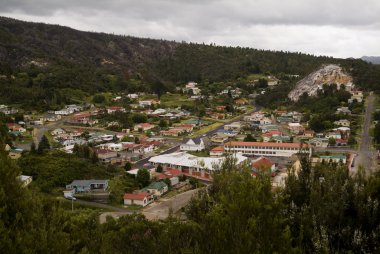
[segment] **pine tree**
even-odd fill
[[[43,135],[40,141],[38,146],[38,150],[37,150],[39,154],[42,154],[45,150],[49,150],[50,148],[50,144],[46,136],[44,135]]]

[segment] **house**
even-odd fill
[[[66,189],[69,190],[74,190],[75,193],[86,192],[88,192],[98,190],[106,191],[108,187],[108,180],[74,180],[71,184],[67,185],[66,184]]]
[[[148,123],[138,123],[140,124],[136,124],[134,127],[134,131],[140,131],[140,130],[144,131],[144,132],[149,130],[155,128],[155,125]]]
[[[144,207],[153,202],[154,200],[153,196],[151,193],[145,192],[141,192],[137,193],[125,193],[124,196],[124,205],[131,205],[135,204]]]
[[[108,159],[112,158],[117,157],[117,153],[116,151],[112,151],[103,149],[97,149],[96,152],[98,156],[99,160],[104,161],[102,162],[106,162]]]
[[[219,146],[217,147],[216,147],[210,150],[209,152],[210,156],[223,156],[224,152],[224,148],[223,146]]]
[[[60,120],[62,116],[61,115],[49,114],[47,115],[46,115],[40,118],[40,121],[43,122],[54,122]]]
[[[302,125],[299,123],[288,123],[288,127],[291,132],[292,133],[297,135],[301,133],[303,133],[304,129]]]
[[[336,141],[335,145],[338,146],[347,146],[348,144],[347,140],[343,139],[336,139]]]
[[[215,144],[220,144],[218,145],[222,144],[227,141],[229,137],[227,135],[220,133],[218,133],[214,135],[211,138],[211,142]]]
[[[64,108],[66,109],[57,110],[59,111],[54,111],[54,114],[57,115],[69,115],[74,113],[74,110],[70,108]]]
[[[346,114],[350,115],[351,113],[351,112],[348,107],[339,107],[338,109],[337,107],[336,114]]]
[[[19,159],[22,155],[23,150],[21,149],[13,149],[9,150],[8,156],[12,159]]]
[[[260,124],[263,125],[268,124],[272,124],[272,119],[268,117],[265,117],[260,120],[259,121]]]
[[[308,142],[309,144],[314,146],[318,148],[326,148],[328,146],[328,142],[329,142],[328,138],[324,138],[316,137],[314,138],[309,140]]]
[[[355,100],[360,103],[363,101],[364,96],[362,92],[360,91],[352,91],[351,93],[351,97],[348,101],[348,103],[352,103]]]
[[[263,172],[268,172],[271,174],[276,170],[275,165],[274,163],[273,163],[267,158],[263,156],[260,156],[260,157],[252,161],[251,166],[252,166],[252,170],[256,173]]]
[[[66,105],[65,108],[73,111],[74,112],[78,112],[83,110],[83,107],[81,106],[79,106],[75,104],[70,104],[72,105]]]
[[[260,125],[259,127],[262,131],[262,133],[264,133],[275,130],[279,130],[279,127],[277,125],[273,125],[269,124],[270,125]]]
[[[142,190],[147,192],[151,194],[155,197],[160,197],[168,191],[168,187],[167,184],[161,181],[157,181],[159,182],[153,182],[148,186],[142,189]]]
[[[346,119],[340,119],[342,120],[336,121],[335,120],[334,125],[345,127],[350,127],[350,121]]]
[[[21,126],[21,125],[14,123],[7,123],[7,125],[6,123],[7,127],[10,131],[22,133],[26,132],[26,129]]]
[[[56,136],[56,135],[60,135],[66,133],[65,130],[64,130],[61,128],[56,128],[58,129],[53,129],[55,130],[51,131],[51,135]]]
[[[126,109],[120,106],[114,106],[107,108],[107,113],[109,114],[117,112],[126,112]]]
[[[240,122],[235,122],[228,124],[224,125],[224,130],[228,130],[237,131],[239,132],[241,128],[242,127]]]
[[[139,101],[139,106],[145,108],[145,107],[149,107],[153,105],[157,105],[160,104],[160,101],[155,99],[152,99],[148,100],[143,100]]]
[[[222,105],[221,106],[217,106],[216,105],[215,110],[220,111],[225,111],[226,110],[226,106]]]
[[[126,96],[130,99],[137,99],[139,97],[138,94],[129,94]]]
[[[203,139],[201,138],[198,140],[188,139],[186,142],[180,145],[180,151],[201,151],[205,149],[205,145]]]
[[[22,175],[21,175],[17,178],[22,182],[22,186],[25,187],[31,183],[32,181],[32,176]]]
[[[342,137],[340,132],[329,132],[324,136],[329,139],[332,138],[333,138],[337,140],[337,139],[341,139]]]
[[[313,138],[315,136],[315,132],[312,130],[305,130],[303,136],[307,138]]]

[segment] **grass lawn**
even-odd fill
[[[223,123],[217,122],[218,123],[214,123],[208,126],[204,127],[199,130],[195,132],[190,136],[195,137],[196,137],[196,136],[204,134],[223,125]]]
[[[182,105],[186,105],[191,106],[194,104],[194,101],[190,100],[186,95],[176,94],[165,94],[161,96],[160,100],[162,105],[164,105],[167,107],[178,107]]]
[[[132,211],[138,211],[142,209],[143,207],[139,205],[133,204],[132,205],[122,206]]]

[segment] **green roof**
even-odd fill
[[[340,155],[324,155],[320,156],[320,158],[329,159],[339,159],[343,160],[346,159],[346,155],[342,155],[338,154]]]
[[[143,189],[154,189],[158,190],[161,189],[168,186],[167,185],[167,184],[161,181],[157,182],[153,182],[148,186]]]

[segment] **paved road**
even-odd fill
[[[371,93],[367,99],[367,105],[364,117],[363,127],[362,130],[361,139],[358,151],[358,155],[355,160],[355,165],[352,173],[356,173],[360,166],[363,166],[368,176],[372,171],[372,165],[374,156],[374,152],[371,148],[371,141],[372,139],[370,135],[370,129],[372,121],[372,115],[375,109],[375,96]]]
[[[195,193],[199,191],[199,189],[194,189],[196,190],[191,190],[177,195],[167,200],[164,200],[159,203],[155,204],[154,204],[150,207],[146,208],[142,213],[146,216],[147,219],[152,220],[165,219],[169,216],[170,210],[174,213],[178,212],[179,210],[187,205],[191,198]]]

